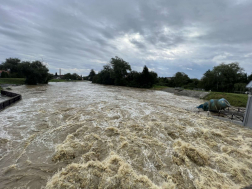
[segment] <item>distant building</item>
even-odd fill
[[[64,75],[54,75],[53,78],[56,79],[63,79],[64,77]]]

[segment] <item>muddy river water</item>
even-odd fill
[[[177,96],[167,92],[121,87],[96,85],[89,82],[70,82],[66,83],[51,83],[41,86],[14,86],[12,91],[21,94],[23,99],[0,113],[0,188],[88,188],[139,188],[240,188],[252,184],[252,130],[210,117],[205,114],[195,112],[195,107],[203,102],[195,98]]]

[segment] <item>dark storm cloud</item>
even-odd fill
[[[163,0],[149,1],[151,0],[141,1],[129,0],[125,1],[111,0],[106,1],[90,0],[86,1],[76,0],[71,1],[65,0],[58,1],[40,0],[28,0],[22,1],[16,0],[0,1],[0,62],[10,57],[17,57],[23,60],[43,59],[48,65],[51,72],[56,72],[60,67],[65,72],[77,72],[86,76],[91,68],[98,71],[114,56],[119,56],[131,64],[133,69],[141,71],[143,66],[146,65],[161,76],[172,76],[178,71],[182,71],[193,77],[201,77],[205,71],[222,62],[239,62],[246,72],[251,73],[252,69],[251,59],[252,55],[252,25],[250,19],[252,15],[252,2],[247,0],[221,0],[217,1],[187,0],[171,1]]]

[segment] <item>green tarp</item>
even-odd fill
[[[224,98],[220,99],[212,99],[207,102],[206,102],[203,104],[202,104],[196,108],[201,108],[205,111],[217,111],[222,110],[226,108],[231,106],[229,102],[225,99]]]

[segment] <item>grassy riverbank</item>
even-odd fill
[[[25,84],[25,78],[0,78],[0,84],[17,84],[18,85]]]
[[[204,97],[203,98],[204,100],[217,99],[226,98],[224,99],[228,100],[231,105],[237,107],[246,107],[248,96],[249,95],[243,94],[230,93],[218,92],[211,92]],[[169,92],[174,93],[174,88],[170,88],[166,86],[163,86],[155,85],[150,89],[157,90],[161,90]],[[181,91],[181,95],[186,96],[191,96],[186,93],[187,94],[182,94],[182,92]],[[194,91],[192,90],[186,89],[186,91]]]
[[[204,98],[205,100],[216,99],[224,98],[229,101],[229,102],[232,106],[241,107],[246,107],[247,102],[248,98],[248,95],[244,94],[227,93],[221,92],[212,92],[210,93],[206,96]]]

